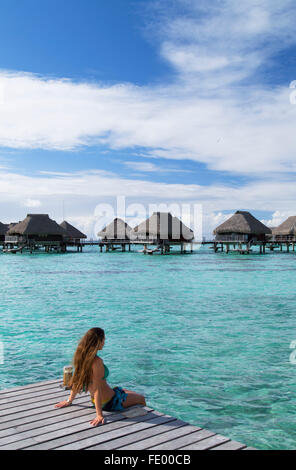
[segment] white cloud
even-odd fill
[[[172,168],[162,167],[153,163],[149,162],[133,161],[126,161],[125,160],[124,165],[131,169],[139,172],[152,173],[188,173],[192,170],[188,170]]]
[[[128,167],[134,170],[142,172],[157,172],[159,169],[159,167],[153,163],[147,162],[126,161],[125,161],[124,164]]]
[[[265,89],[254,81],[254,72],[268,63],[274,53],[296,42],[294,31],[295,3],[289,0],[276,1],[270,0],[237,2],[233,0],[215,1],[211,2],[187,0],[180,4],[186,13],[169,17],[166,9],[159,25],[160,53],[177,71],[175,83],[141,87],[130,84],[107,86],[101,84],[75,83],[68,80],[49,79],[24,73],[2,72],[0,76],[0,85],[3,97],[0,109],[0,146],[16,148],[76,149],[84,145],[99,143],[114,149],[141,147],[158,158],[189,158],[203,163],[213,170],[243,173],[287,172],[296,170],[294,132],[296,124],[296,107],[290,104],[288,86],[292,78],[287,76],[287,86]]]
[[[6,103],[0,113],[0,145],[9,147],[69,149],[99,141],[113,148],[134,147],[138,146],[150,148],[160,157],[189,158],[205,163],[210,169],[249,173],[258,173],[267,171],[295,171],[295,150],[294,131],[296,123],[296,108],[290,104],[288,89],[279,89],[270,91],[256,90],[248,94],[247,101],[243,90],[235,96],[219,96],[215,98],[203,98],[195,94],[191,97],[176,85],[175,89],[168,89],[165,97],[160,89],[138,89],[132,86],[120,86],[107,89],[83,84],[76,84],[69,82],[41,80],[31,76],[17,76],[2,74],[0,80],[5,81],[7,90]]]
[[[26,199],[23,203],[24,207],[30,208],[34,208],[39,207],[41,206],[41,202],[39,200],[33,199]]]
[[[266,225],[270,227],[277,227],[289,217],[291,216],[295,216],[296,214],[296,204],[295,206],[295,210],[281,211],[275,211],[270,219],[265,219],[261,221]]]

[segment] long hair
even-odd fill
[[[74,393],[80,393],[83,391],[87,392],[90,383],[92,378],[92,366],[97,352],[100,344],[103,340],[105,336],[104,330],[100,328],[90,328],[80,341],[73,358],[74,372],[72,379],[70,384]]]

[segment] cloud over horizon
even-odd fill
[[[98,219],[97,206],[104,204],[111,205],[114,209],[114,215],[136,217],[140,213],[142,220],[149,212],[149,208],[154,204],[156,210],[163,210],[164,203],[174,214],[174,207],[182,209],[182,205],[191,207],[195,204],[201,204],[204,217],[204,235],[210,236],[214,227],[227,218],[234,209],[234,203],[236,209],[255,210],[262,212],[274,212],[272,218],[263,222],[269,225],[279,224],[290,215],[295,214],[294,207],[294,202],[296,198],[296,187],[293,178],[284,182],[270,181],[260,181],[243,185],[238,188],[220,184],[205,186],[194,184],[173,184],[127,179],[95,170],[71,173],[44,174],[29,176],[5,170],[0,172],[0,201],[1,221],[7,223],[24,218],[26,211],[38,213],[48,213],[54,218],[61,221],[64,215],[66,219],[74,221],[91,236],[95,236],[93,229]],[[126,197],[127,214],[116,214],[116,196]]]

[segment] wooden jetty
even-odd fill
[[[253,448],[232,440],[226,437],[190,424],[148,407],[137,406],[126,409],[121,412],[104,412],[105,422],[104,426],[92,427],[90,424],[95,412],[88,395],[84,394],[77,397],[71,406],[59,409],[54,409],[54,404],[68,398],[70,392],[63,389],[61,380],[52,380],[0,391],[0,450],[48,450],[52,449],[63,450],[113,450],[209,450],[255,450]]]

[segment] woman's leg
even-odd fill
[[[124,408],[125,408],[136,405],[141,405],[145,406],[146,404],[145,398],[144,396],[129,390],[124,389],[124,390],[127,394],[127,398],[126,399],[122,404]]]

